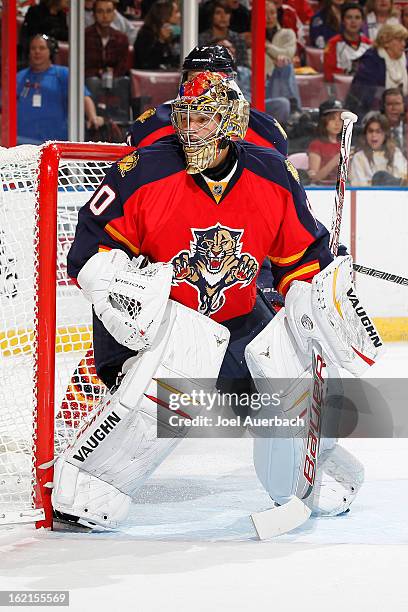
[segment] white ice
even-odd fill
[[[70,589],[70,610],[167,612],[202,611],[294,611],[391,612],[408,610],[408,439],[348,440],[342,442],[365,464],[366,481],[349,514],[337,518],[311,519],[302,528],[272,541],[258,542],[249,517],[250,512],[269,508],[270,501],[257,480],[252,467],[250,440],[186,440],[142,489],[128,521],[118,532],[90,533],[71,533],[36,531],[30,526],[0,530],[0,589]],[[388,353],[372,376],[408,377],[408,344],[388,345]]]

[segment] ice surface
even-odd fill
[[[250,440],[185,440],[139,494],[128,521],[118,532],[80,533],[37,532],[31,527],[4,528],[0,533],[0,589],[70,589],[71,610],[171,612],[220,611],[295,611],[390,612],[408,610],[407,574],[408,568],[408,440],[348,440],[343,442],[366,466],[366,481],[350,513],[342,517],[309,520],[306,525],[291,533],[269,542],[257,542],[249,516],[250,512],[269,508],[269,500],[256,478],[252,465]],[[408,377],[408,344],[389,346],[387,355],[370,375]]]

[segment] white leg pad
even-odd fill
[[[256,381],[257,391],[270,394],[279,393],[282,403],[278,406],[268,408],[268,416],[278,416],[282,418],[293,418],[302,413],[311,401],[309,395],[311,374],[302,354],[293,340],[285,319],[285,312],[282,308],[278,314],[247,347],[245,355],[249,369]],[[269,436],[254,438],[254,465],[258,478],[272,499],[280,505],[287,504],[294,494],[301,499],[308,488],[308,483],[302,476],[303,470],[304,450],[307,442],[305,430],[293,428],[293,437],[279,438],[271,431]],[[364,472],[362,464],[347,451],[335,443],[336,439],[321,437],[316,475],[311,506],[312,512],[317,515],[335,515],[346,511],[354,499],[363,482]],[[290,385],[282,389],[285,379]],[[330,366],[329,371],[334,372],[334,367]]]
[[[319,456],[319,460],[312,507],[312,513],[317,516],[334,516],[343,513],[350,507],[363,483],[364,479],[364,468],[360,461],[344,448],[337,444],[332,449],[322,452]]]
[[[229,333],[223,326],[171,300],[153,346],[139,357],[129,360],[128,369],[118,390],[105,398],[92,420],[79,434],[73,445],[67,449],[56,465],[56,480],[52,497],[54,509],[88,520],[92,513],[94,522],[105,526],[114,526],[126,516],[131,499],[150,475],[188,432],[186,427],[171,431],[168,438],[157,438],[158,419],[166,427],[165,415],[169,412],[157,402],[157,379],[177,379],[177,390],[187,394],[193,388],[202,387],[202,379],[216,381],[228,343]],[[190,405],[186,410],[190,416],[196,416],[204,409],[200,405]],[[75,475],[71,468],[75,468],[81,476]],[[120,499],[124,508],[115,505]],[[101,500],[106,494],[106,506]]]
[[[300,415],[308,406],[311,374],[308,370],[308,363],[292,338],[286,322],[285,309],[281,309],[268,325],[247,345],[245,353],[247,364],[259,392],[271,395],[278,392],[281,405],[269,407],[267,416],[292,419]],[[302,459],[306,442],[306,426],[297,431],[293,428],[293,437],[287,438],[277,437],[280,432],[271,430],[266,437],[256,437],[254,441],[254,465],[258,478],[266,490],[277,503],[284,504],[296,493],[301,497],[303,492],[298,490]]]
[[[117,488],[90,474],[59,458],[54,466],[54,485],[53,496],[55,509],[67,514],[80,517],[84,520],[109,528],[116,528],[127,516],[131,502],[131,497],[121,492]],[[54,502],[57,498],[58,503]]]

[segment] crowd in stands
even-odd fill
[[[297,154],[305,183],[321,185],[333,184],[336,180],[342,122],[340,116],[343,108],[357,113],[359,118],[353,141],[351,183],[357,186],[407,184],[408,20],[408,0],[363,0],[359,2],[340,0],[266,0],[266,22],[265,90],[266,110],[282,123],[289,136],[289,154]],[[180,57],[181,15],[178,0],[85,0],[85,64],[86,86],[84,95],[88,129],[87,138],[121,140],[131,122],[144,110],[176,95]],[[20,142],[39,142],[47,138],[67,138],[68,28],[69,0],[19,0],[19,49],[18,100]],[[238,82],[248,100],[251,94],[251,0],[189,0],[199,2],[199,44],[221,44],[227,47],[236,61]],[[33,129],[33,116],[39,128]]]

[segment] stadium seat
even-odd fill
[[[306,46],[305,48],[306,60],[306,64],[311,67],[315,69],[319,73],[323,73],[323,56],[324,52],[323,49],[319,49],[314,47]]]
[[[302,108],[318,108],[320,104],[328,98],[327,86],[324,80],[324,74],[316,74],[314,75],[296,75],[296,80],[299,90],[301,100]]]
[[[153,71],[139,70],[134,69],[130,71],[131,85],[131,95],[135,114],[139,114],[150,107],[155,106],[172,99],[177,95],[180,78],[180,72]]]
[[[340,100],[344,103],[348,93],[351,83],[353,79],[353,75],[334,74],[334,86],[335,94],[336,98]]]
[[[69,46],[68,42],[58,41],[58,50],[55,56],[54,63],[55,64],[59,65],[68,66],[69,64]]]
[[[297,170],[305,170],[307,171],[309,167],[309,161],[308,154],[305,152],[297,152],[299,153],[294,153],[288,156],[288,161],[290,161]]]

